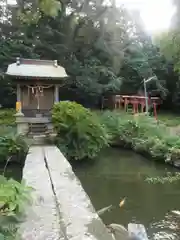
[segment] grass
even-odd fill
[[[158,119],[161,123],[166,125],[168,127],[175,127],[180,126],[180,114],[174,113],[167,111],[160,111],[156,114],[158,114]],[[121,114],[121,118],[127,118],[128,115],[131,116],[133,115],[130,113],[125,112],[123,109],[119,109],[119,110],[112,111],[120,114]],[[96,113],[100,115],[101,114],[105,111],[96,111]]]
[[[105,111],[101,113],[100,119],[102,123],[106,129],[109,136],[110,141],[110,145],[119,147],[123,147],[131,149],[137,152],[150,157],[155,160],[165,162],[173,163],[180,159],[180,140],[178,135],[170,133],[171,128],[167,127],[166,123],[162,121],[158,122],[153,117],[149,117],[142,114],[136,117],[132,115],[125,113],[115,111]]]
[[[180,114],[177,114],[169,112],[160,112],[158,115],[158,119],[167,126],[170,127],[176,127],[180,125]]]

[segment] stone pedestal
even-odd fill
[[[25,118],[23,113],[22,112],[18,112],[15,114],[16,120],[17,130],[17,134],[22,135],[26,135],[28,132],[28,124]]]

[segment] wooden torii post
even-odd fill
[[[134,114],[138,114],[139,112],[139,105],[140,107],[140,112],[143,113],[145,108],[146,103],[146,98],[145,96],[131,95],[116,95],[115,98],[114,107],[115,109],[119,109],[123,104],[124,106],[124,110],[126,111],[128,110],[128,106],[130,103],[133,107],[133,112]],[[148,99],[148,104],[151,105],[151,104],[153,105],[153,109],[154,115],[157,121],[157,105],[160,104],[160,99],[157,97],[151,97],[149,98]]]

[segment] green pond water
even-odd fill
[[[160,184],[155,185],[145,182],[145,178],[150,177],[161,176],[168,172],[178,171],[164,164],[161,165],[148,160],[137,154],[130,151],[113,149],[105,150],[96,161],[90,161],[73,165],[73,168],[76,174],[79,178],[85,190],[89,196],[96,210],[98,210],[112,204],[115,208],[110,212],[105,213],[102,217],[103,221],[107,224],[112,223],[117,223],[125,225],[127,227],[128,222],[140,223],[145,225],[150,239],[157,240],[169,240],[180,239],[180,217],[174,215],[171,211],[174,210],[180,210],[180,182],[162,185]],[[123,208],[118,207],[120,200],[126,196],[126,202]]]
[[[6,167],[5,172],[5,174],[4,171],[4,167],[2,164],[0,167],[0,175],[2,175],[4,173],[4,176],[8,178],[8,179],[11,178],[15,179],[15,180],[20,182],[22,178],[22,166],[21,166],[18,164],[10,164]]]

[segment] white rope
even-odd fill
[[[36,88],[40,88],[39,87],[44,89],[45,87],[45,89],[50,88],[54,85],[51,85],[45,86],[39,85],[33,86],[27,85],[27,87],[32,89]]]
[[[40,85],[33,86],[27,85],[28,89],[28,97],[29,95],[29,89],[31,89],[32,93],[37,100],[37,109],[41,108],[40,107],[40,97],[44,96],[43,95],[43,90],[46,89],[51,88],[53,85],[44,86]]]

